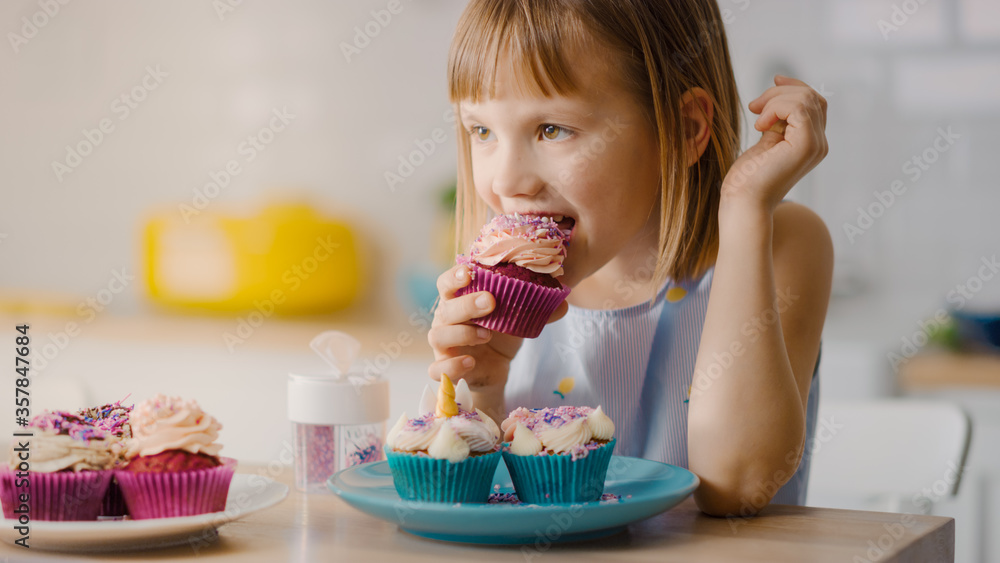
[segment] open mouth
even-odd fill
[[[568,239],[571,238],[572,232],[576,222],[574,218],[561,215],[555,215],[551,217],[557,224],[560,230],[566,235]]]

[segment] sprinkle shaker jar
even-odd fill
[[[288,415],[292,428],[296,488],[305,492],[329,492],[325,482],[336,471],[362,463],[381,460],[389,411],[388,382],[382,379],[351,374],[345,375],[301,375],[292,373],[288,379]]]

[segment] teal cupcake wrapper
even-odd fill
[[[518,456],[503,450],[502,455],[511,477],[518,498],[522,503],[535,504],[576,503],[600,500],[603,493],[606,475],[616,440],[613,439],[606,444],[592,451],[585,457],[573,461],[570,454],[538,456]]]
[[[490,493],[495,472],[501,457],[500,451],[471,457],[457,463],[408,453],[396,452],[386,447],[385,452],[393,478],[394,486],[402,499],[435,502],[451,502],[486,503]]]

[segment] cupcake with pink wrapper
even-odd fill
[[[563,406],[556,408],[530,409],[516,408],[501,425],[505,438],[502,455],[510,473],[516,494],[522,502],[534,504],[570,503],[596,501],[602,497],[606,475],[614,447],[614,424],[601,408]]]
[[[386,424],[389,414],[389,390],[387,381],[375,374],[362,375],[359,369],[351,370],[360,354],[361,345],[355,338],[342,332],[327,331],[317,335],[309,345],[329,366],[330,372],[318,374],[289,374],[287,386],[287,401],[288,417],[292,425],[296,487],[301,491],[313,493],[330,493],[325,483],[333,473],[358,464],[378,461],[382,458]]]
[[[472,279],[468,285],[457,292],[457,296],[486,290],[494,296],[497,306],[490,314],[472,321],[482,327],[520,337],[533,338],[539,335],[551,315],[570,293],[570,289],[562,285],[556,278],[563,274],[563,262],[567,254],[569,232],[561,228],[557,217],[515,214],[499,215],[484,226],[479,237],[473,242],[468,255],[459,255],[457,263],[471,266]]]
[[[447,376],[443,374],[436,398],[430,387],[425,388],[418,417],[409,420],[404,412],[387,436],[386,454],[396,490],[402,499],[423,501],[484,503],[488,500],[493,477],[500,459],[500,431],[495,422],[479,409],[474,408],[471,393],[463,379],[455,387]]]
[[[57,521],[96,520],[101,511],[102,503],[123,448],[122,442],[107,431],[96,427],[76,414],[65,412],[47,412],[33,418],[23,433],[28,437],[15,436],[10,452],[9,463],[0,470],[0,500],[5,518],[17,520],[23,516],[34,520]]]
[[[216,442],[221,425],[214,417],[205,413],[195,401],[159,394],[151,399],[138,404],[131,413],[130,422],[133,438],[129,443],[127,465],[114,471],[132,519],[144,519],[194,515],[224,510],[229,487],[235,472],[236,460],[218,456],[222,446]]]

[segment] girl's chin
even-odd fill
[[[564,274],[556,279],[565,286],[571,289],[575,287],[581,280],[575,273],[575,272],[572,268],[568,268],[564,266]]]

